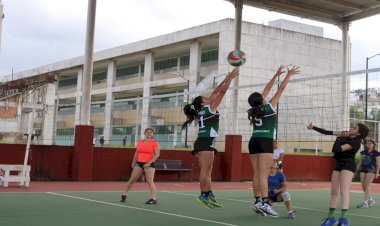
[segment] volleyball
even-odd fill
[[[228,54],[227,59],[228,63],[233,66],[238,67],[243,65],[246,61],[246,53],[241,50],[235,50],[233,51],[232,51]]]

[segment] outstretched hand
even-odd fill
[[[237,69],[233,69],[232,71],[227,74],[227,78],[228,77],[231,79],[235,78],[238,74],[239,76],[239,70]]]
[[[292,69],[289,70],[289,68],[287,74],[291,76],[294,75],[299,74],[300,73],[299,66],[293,66]]]
[[[307,125],[308,130],[309,129],[313,129],[313,125],[314,124],[310,123],[308,124]]]
[[[279,76],[282,74],[286,72],[283,70],[285,67],[284,65],[280,65],[277,70],[276,74],[274,75]]]

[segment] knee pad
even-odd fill
[[[290,201],[291,200],[290,195],[288,192],[285,192],[281,193],[281,196],[284,201]]]

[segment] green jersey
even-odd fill
[[[269,103],[268,103],[264,105],[265,109],[265,115],[260,117],[255,117],[254,129],[253,132],[252,136],[258,138],[266,138],[275,139],[276,137],[276,113],[271,104]]]
[[[199,128],[198,137],[218,137],[219,121],[219,117],[220,115],[218,111],[214,112],[211,111],[210,106],[211,105],[205,105],[198,113],[198,120]]]

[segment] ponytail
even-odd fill
[[[187,128],[189,124],[190,124],[196,119],[198,119],[198,111],[202,109],[203,105],[202,107],[203,98],[202,96],[198,96],[193,100],[191,104],[188,104],[184,106],[183,110],[185,115],[186,115],[187,119],[183,124],[182,126],[182,130]]]
[[[248,102],[251,107],[252,108],[247,111],[248,115],[248,118],[250,122],[251,126],[254,123],[255,117],[259,117],[264,116],[266,112],[263,103],[263,98],[262,94],[258,93],[259,92],[255,92],[251,94],[248,99]]]
[[[249,122],[250,120],[250,124],[251,126],[254,122],[256,117],[260,117],[264,116],[266,112],[265,107],[264,105],[260,105],[256,107],[252,107],[251,109],[247,110],[248,116]]]

